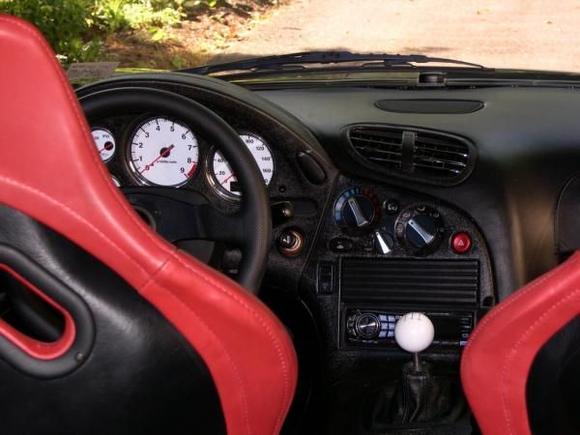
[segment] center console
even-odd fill
[[[314,314],[321,334],[324,354],[323,391],[330,391],[329,396],[322,399],[330,412],[345,415],[345,419],[326,431],[330,433],[346,433],[356,429],[339,426],[359,417],[346,416],[371,396],[371,389],[378,388],[374,396],[389,397],[385,402],[395,403],[402,369],[410,357],[395,342],[395,326],[402,315],[411,312],[424,313],[434,325],[434,337],[431,345],[423,354],[428,364],[440,361],[450,362],[435,365],[430,376],[437,384],[456,389],[453,397],[462,397],[457,364],[461,352],[480,317],[494,305],[495,301],[490,260],[485,241],[476,224],[469,216],[451,205],[427,196],[382,186],[374,186],[345,177],[340,177],[331,208],[322,224],[303,281],[304,295]],[[377,409],[375,403],[367,407]]]
[[[324,317],[323,328],[335,349],[358,350],[398,350],[393,338],[395,322],[401,314],[410,311],[426,312],[435,325],[435,338],[431,352],[459,352],[466,342],[480,315],[495,304],[489,256],[482,236],[474,222],[460,211],[434,199],[382,187],[365,185],[343,178],[339,184],[332,210],[328,215],[315,249],[309,271],[309,283]]]

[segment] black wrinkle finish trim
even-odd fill
[[[83,299],[69,287],[21,252],[5,244],[0,244],[0,264],[6,265],[56,302],[64,309],[69,312],[75,325],[76,333],[73,343],[65,353],[57,358],[44,360],[30,355],[3,336],[0,336],[0,356],[14,368],[30,376],[45,379],[63,376],[78,368],[88,358],[93,346],[95,338],[95,329],[94,320],[91,312]]]

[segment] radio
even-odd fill
[[[397,347],[394,337],[395,325],[400,316],[409,311],[408,309],[392,310],[384,310],[357,308],[347,308],[344,318],[344,342],[349,345],[357,345],[391,347]],[[434,324],[435,332],[434,345],[443,347],[458,348],[465,346],[475,323],[475,312],[452,312],[424,311]]]

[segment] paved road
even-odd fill
[[[291,3],[278,9],[272,16],[260,22],[225,49],[224,54],[229,58],[240,56],[272,54],[317,49],[347,49],[364,52],[418,53],[462,59],[495,67],[505,67],[580,71],[580,0],[324,0],[291,0]]]

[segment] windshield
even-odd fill
[[[337,50],[361,53],[421,54],[439,58],[451,58],[494,68],[549,70],[580,72],[580,49],[578,27],[580,20],[580,2],[576,0],[561,0],[554,2],[542,0],[325,0],[0,0],[0,11],[18,15],[36,24],[49,40],[64,65],[80,62],[113,62],[119,68],[181,69],[248,58],[318,50]]]

